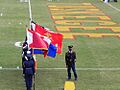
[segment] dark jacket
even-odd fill
[[[66,65],[71,66],[73,64],[75,64],[76,60],[75,62],[76,56],[76,54],[73,50],[71,54],[69,51],[67,53],[66,51],[65,58]]]
[[[23,62],[24,70],[24,74],[30,75],[34,75],[35,71],[34,65],[34,61],[32,60],[26,60]]]
[[[27,59],[25,57],[27,56],[28,46],[24,47],[26,48],[22,48],[22,69],[23,67],[23,62]],[[23,47],[27,44],[24,42],[23,45]]]

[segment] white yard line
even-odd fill
[[[119,11],[120,13],[120,9],[119,9],[115,7],[109,3],[106,3],[106,4],[117,11]]]
[[[78,70],[85,71],[120,71],[120,68],[76,68],[76,70],[77,70],[80,71]],[[66,70],[66,68],[38,68],[38,70]],[[22,70],[22,68],[0,68],[0,70]]]

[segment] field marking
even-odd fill
[[[15,42],[14,46],[15,45],[17,47],[22,47],[22,42],[21,41]]]
[[[51,13],[51,15],[55,25],[57,26],[53,27],[58,31],[62,32],[64,31],[66,32],[62,33],[64,37],[64,39],[74,39],[72,40],[76,39],[77,36],[83,36],[87,37],[86,36],[90,38],[97,38],[110,37],[112,37],[110,36],[119,38],[120,37],[120,33],[118,36],[118,32],[120,32],[120,27],[118,26],[114,26],[118,24],[117,23],[112,21],[110,17],[105,15],[105,13],[102,13],[104,12],[100,10],[100,13],[99,13],[95,11],[94,10],[94,9],[98,9],[98,10],[100,9],[96,7],[96,6],[92,4],[88,6],[83,4],[79,5],[81,6],[77,6],[71,7],[74,5],[69,6],[65,6],[65,5],[60,6],[59,3],[56,5],[52,4],[54,5],[49,4],[48,7]],[[99,20],[95,21],[95,20],[92,21],[92,19],[88,21],[84,20],[79,20],[77,21],[73,19],[80,18],[85,18],[87,17],[83,17],[83,15],[86,14],[94,14],[95,17],[97,14],[97,18],[102,15],[102,16],[110,18],[108,19],[110,20],[105,20],[103,23],[103,20]],[[76,32],[78,33],[70,33],[72,29],[73,31],[74,29],[81,30],[93,30],[91,31],[96,30],[102,29],[104,30],[108,30],[112,32],[108,34],[109,33],[94,33],[94,34],[90,32],[88,33],[79,33],[79,31]],[[85,24],[92,22],[91,23],[95,23],[98,25],[96,26],[92,26],[90,25],[84,26],[84,22]],[[111,5],[107,3],[108,7],[116,9],[118,11],[120,11],[120,10],[113,6],[108,6]],[[78,14],[82,13],[85,13],[83,14],[82,15],[82,16],[79,16],[76,14],[80,13]],[[69,19],[71,14],[73,15],[74,13],[74,16],[72,16],[72,19],[68,20]],[[70,9],[74,9],[74,11],[65,11],[68,10],[72,10]],[[87,9],[93,10],[92,12]],[[84,7],[83,11],[81,8],[83,8]],[[65,19],[66,14],[67,16]],[[79,12],[76,11],[80,10],[79,11]],[[81,10],[78,9],[80,8]],[[91,18],[93,18],[92,16]],[[59,27],[58,25],[59,23]],[[75,16],[76,15],[78,16]],[[61,19],[63,20],[60,20]],[[117,33],[114,33],[115,32]]]
[[[120,9],[119,9],[115,7],[109,3],[106,3],[106,4],[117,11],[119,11],[120,13]]]
[[[120,71],[120,68],[76,68],[76,70],[77,70],[80,71],[78,70],[85,71]],[[38,70],[66,70],[66,68],[38,68]],[[22,68],[17,68],[19,67],[15,68],[1,68],[0,70],[22,70]]]
[[[3,13],[1,13],[0,16],[3,16]]]

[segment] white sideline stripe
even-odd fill
[[[115,7],[109,3],[106,3],[107,5],[116,10],[120,12],[120,9],[119,9]]]
[[[85,70],[92,71],[120,71],[120,68],[76,68],[76,70],[87,71]],[[38,68],[38,70],[66,70],[66,68]],[[22,70],[22,68],[1,68],[0,70]]]

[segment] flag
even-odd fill
[[[50,44],[48,49],[47,56],[54,58],[56,57],[56,55],[57,47],[55,45],[51,44]],[[44,54],[44,51],[39,49],[31,49],[32,54]]]
[[[29,48],[33,48],[43,50],[44,52],[44,57],[46,57],[48,50],[49,45],[51,41],[46,37],[41,35],[40,34],[36,32],[31,30],[27,30],[27,41]]]
[[[45,52],[43,50],[37,49],[32,49],[31,53],[32,51],[32,54],[43,54]]]
[[[51,31],[50,30],[39,25],[33,22],[32,21],[32,25],[31,23],[33,30],[33,31],[37,32],[42,35],[45,36],[49,37],[51,39],[51,43],[57,47],[57,53],[60,54],[62,53],[62,43],[63,35],[62,34]]]
[[[28,37],[27,42],[30,48],[35,48],[44,50],[48,50],[48,46],[49,46],[47,42],[46,43],[46,38],[45,38],[38,33],[35,32],[31,30],[27,30],[27,39]]]
[[[53,58],[57,57],[56,56],[57,48],[55,45],[51,44],[50,44],[48,49],[48,53],[47,56],[49,56]]]

